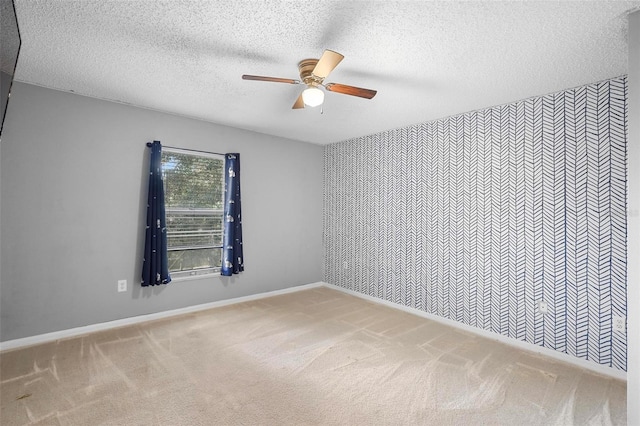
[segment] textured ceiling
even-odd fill
[[[326,144],[547,93],[627,73],[627,12],[639,8],[640,1],[539,2],[527,1],[421,2],[353,1],[150,1],[102,0],[68,1],[15,0],[23,43],[15,79],[25,82],[307,142]],[[320,56],[325,48],[340,52],[346,57],[325,81],[352,85],[379,90],[372,101],[334,93],[326,93],[322,115],[320,108],[290,109],[303,86],[241,80],[242,73],[298,79],[297,64],[301,59]]]
[[[0,0],[0,40],[2,48],[0,50],[0,71],[4,72],[10,75],[14,72],[16,52],[18,51],[20,42],[17,32],[17,28],[13,13],[13,3],[9,0]]]

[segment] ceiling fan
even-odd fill
[[[370,99],[376,95],[377,91],[346,85],[335,83],[324,83],[324,80],[329,74],[342,60],[345,57],[339,53],[326,49],[320,59],[305,59],[299,62],[298,67],[301,80],[260,76],[250,75],[243,75],[242,79],[247,80],[262,81],[295,84],[305,84],[307,87],[300,95],[295,102],[292,109],[301,109],[307,106],[314,107],[322,104],[324,100],[324,92],[318,87],[323,86],[327,91]]]

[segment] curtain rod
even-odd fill
[[[210,154],[221,155],[223,156],[227,154],[222,153],[214,152],[199,150],[189,149],[164,145],[162,146],[166,148],[173,149],[200,153]],[[152,142],[148,142],[146,146],[151,147],[152,146]]]

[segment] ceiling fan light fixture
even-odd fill
[[[324,100],[324,92],[316,87],[309,87],[303,91],[302,96],[305,105],[310,107],[314,107],[318,106],[322,104]]]
[[[323,104],[325,95],[324,91],[342,94],[368,99],[372,99],[378,93],[374,90],[368,89],[336,83],[324,83],[325,79],[344,57],[339,53],[329,50],[325,50],[321,58],[317,59],[310,58],[299,61],[298,66],[300,80],[243,74],[241,79],[248,80],[294,84],[302,84],[306,86],[304,90],[297,97],[292,107],[293,110],[299,110],[307,107],[316,107]],[[320,91],[320,86],[324,89]]]

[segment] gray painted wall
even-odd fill
[[[629,216],[628,223],[628,296],[628,316],[627,320],[628,334],[628,359],[627,408],[628,412],[627,421],[629,425],[636,425],[640,424],[640,378],[640,332],[640,264],[638,260],[640,256],[640,11],[630,14],[629,21],[629,71],[628,75],[629,95],[628,100],[629,106],[628,115],[629,119],[628,136],[628,166],[629,174],[628,197]]]
[[[4,115],[7,104],[7,100],[11,86],[12,79],[12,75],[11,75],[0,70],[0,120],[4,119]]]
[[[80,96],[25,84],[17,83],[14,88],[1,149],[1,320],[0,340],[4,341],[108,321],[275,290],[320,281],[322,277],[322,147]],[[148,168],[148,150],[145,143],[159,139],[164,145],[219,152],[238,152],[242,154],[242,177],[245,272],[233,278],[213,277],[183,281],[153,288],[142,288],[139,283]],[[117,279],[128,279],[127,293],[116,293]]]

